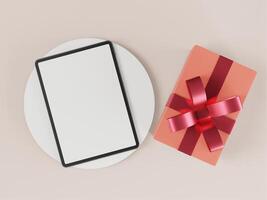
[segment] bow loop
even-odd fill
[[[207,106],[207,110],[208,109],[211,116],[213,117],[217,117],[222,116],[235,112],[240,111],[242,107],[241,102],[239,97],[235,96],[228,99],[212,104]]]
[[[193,105],[196,106],[203,105],[207,100],[205,89],[199,76],[192,79],[186,81],[189,93],[192,100]]]

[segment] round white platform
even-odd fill
[[[113,42],[114,48],[127,95],[140,145],[143,142],[149,131],[150,126],[153,120],[155,101],[153,89],[151,81],[144,67],[133,54],[123,47]],[[24,97],[24,111],[27,124],[33,137],[39,146],[50,156],[59,162],[60,160],[57,149],[48,115],[43,97],[36,72],[34,67],[34,69],[30,76],[26,86]],[[115,164],[125,159],[137,150],[133,150],[103,158],[77,165],[75,167],[87,169],[93,169],[105,167]],[[77,48],[97,43],[103,41],[103,39],[89,38],[87,39],[79,39],[67,42],[60,45],[48,52],[45,56],[51,55]]]

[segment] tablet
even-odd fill
[[[137,148],[139,144],[135,128],[123,83],[113,47],[110,41],[103,42],[58,54],[36,60],[36,69],[47,110],[50,120],[62,165],[66,167],[74,165],[123,152]]]

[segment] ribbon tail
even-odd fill
[[[228,134],[230,134],[234,126],[235,122],[236,121],[230,118],[225,116],[220,116],[222,117],[214,117],[213,120],[214,123],[216,128]]]
[[[221,149],[225,146],[224,145],[218,130],[216,129],[218,128],[213,127],[213,128],[203,131],[203,135],[205,140],[208,147],[211,152]]]
[[[219,93],[222,87],[228,73],[229,72],[232,65],[233,61],[223,56],[219,56],[218,60],[210,77],[206,86],[206,90],[207,98],[209,99],[218,96]]]
[[[178,149],[180,151],[188,155],[192,155],[193,151],[200,136],[200,133],[197,131],[196,131],[195,127],[189,127],[186,131],[181,143]]]

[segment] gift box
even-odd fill
[[[184,153],[197,158],[215,166],[221,154],[229,135],[233,133],[233,128],[239,113],[242,109],[242,105],[256,75],[256,72],[223,56],[217,54],[199,46],[194,46],[190,53],[188,58],[171,94],[170,95],[157,127],[154,134],[155,139],[176,149]]]

